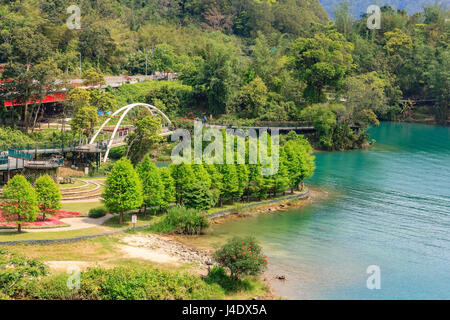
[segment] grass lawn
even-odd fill
[[[99,207],[103,205],[101,201],[94,201],[92,202],[78,202],[62,203],[62,207],[61,210],[81,212],[84,216],[88,214],[90,209]]]
[[[124,216],[124,220],[122,225],[119,224],[119,215],[114,216],[113,218],[107,221],[104,225],[105,226],[113,228],[129,228],[133,227],[132,222],[132,215],[135,213],[125,213]],[[163,216],[156,216],[148,214],[145,218],[143,214],[137,214],[138,217],[136,226],[143,226],[153,224],[159,221],[162,217]]]
[[[56,239],[70,238],[88,235],[93,235],[116,230],[116,229],[100,226],[99,227],[95,227],[84,229],[73,230],[67,231],[43,232],[23,232],[19,234],[16,232],[0,232],[0,242],[8,241],[31,240]]]
[[[76,187],[80,187],[88,184],[85,183],[85,182],[77,180],[74,180],[76,181],[72,184],[58,184],[58,185],[61,190],[68,189]]]

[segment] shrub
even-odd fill
[[[226,268],[229,270],[231,279],[236,280],[242,275],[257,275],[266,267],[267,263],[266,257],[262,254],[260,246],[253,237],[242,238],[238,237],[234,237],[213,254],[214,258],[221,266]]]
[[[93,208],[89,210],[89,217],[92,218],[96,218],[94,219],[100,218],[104,216],[108,213],[108,211],[105,207],[101,206],[102,207]]]
[[[91,268],[81,272],[80,290],[72,290],[67,287],[67,274],[58,274],[30,281],[20,291],[16,291],[14,298],[37,299],[49,299],[100,300],[179,300],[224,299],[224,290],[217,284],[208,284],[198,277],[183,273],[167,271],[149,267],[135,266],[131,267],[118,267],[111,269],[104,269],[99,267]]]
[[[167,213],[161,221],[150,228],[150,230],[157,232],[164,233],[170,233],[187,234],[191,235],[195,234],[199,234],[205,229],[209,226],[209,222],[205,215],[194,209],[188,209],[184,207],[180,206],[176,206],[169,209]]]
[[[12,253],[6,250],[0,249],[0,299],[10,297],[16,294],[16,292],[27,286],[26,285],[26,281],[31,279],[46,275],[48,272],[46,265],[39,261],[34,259],[29,259],[20,254]]]

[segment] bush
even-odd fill
[[[6,250],[0,249],[0,299],[14,296],[19,291],[26,287],[27,280],[37,278],[46,275],[48,272],[48,267],[40,261],[33,259],[29,259],[20,254],[12,253]]]
[[[214,258],[221,266],[226,268],[229,270],[231,279],[236,280],[242,275],[257,275],[266,267],[267,263],[266,256],[263,256],[260,246],[253,237],[242,238],[238,237],[234,237],[213,254]]]
[[[32,281],[20,292],[14,297],[19,298],[50,299],[101,300],[178,300],[187,299],[191,300],[212,299],[224,299],[224,291],[219,285],[206,283],[198,277],[191,275],[166,271],[148,267],[118,267],[111,269],[105,269],[97,267],[88,269],[81,273],[80,290],[71,290],[66,287],[67,275],[63,274]]]
[[[89,217],[92,218],[96,218],[94,219],[100,218],[104,216],[108,213],[107,209],[105,207],[101,206],[102,207],[93,208],[89,210]]]
[[[188,209],[184,207],[180,206],[176,206],[169,209],[167,213],[162,220],[158,223],[151,226],[150,230],[161,233],[170,233],[187,234],[191,235],[196,234],[201,234],[201,232],[209,226],[209,222],[206,216],[198,211],[194,209]]]

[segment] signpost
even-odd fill
[[[133,214],[135,215],[132,215],[132,218],[133,230],[135,230],[137,221],[137,215]]]

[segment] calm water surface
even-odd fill
[[[254,235],[260,240],[269,259],[269,272],[273,274],[285,274],[287,282],[273,281],[276,294],[293,299],[450,299],[450,128],[445,127],[410,124],[383,123],[380,127],[371,130],[371,137],[377,141],[376,146],[369,150],[338,153],[317,153],[317,170],[309,184],[327,190],[332,196],[310,206],[285,212],[234,221],[215,227],[210,236],[211,241],[233,235]],[[367,268],[372,264],[381,268],[381,290],[370,290],[366,288]]]

